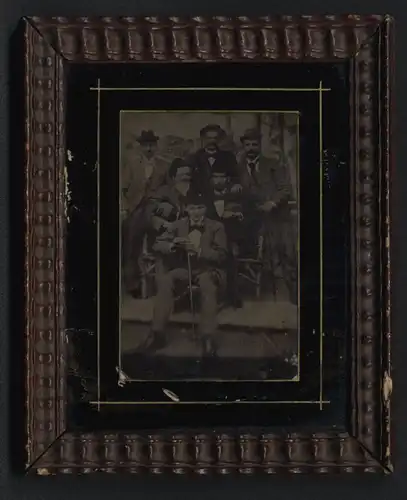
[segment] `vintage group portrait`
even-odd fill
[[[11,293],[15,311],[12,330],[12,392],[22,396],[13,411],[13,451],[20,440],[22,469],[41,475],[107,473],[201,475],[393,472],[390,406],[393,386],[390,354],[391,324],[391,215],[393,19],[386,15],[338,15],[249,17],[34,17],[21,20],[13,57],[19,62],[10,85],[16,96],[11,152],[16,184],[13,218],[19,215],[21,259]]]
[[[299,265],[298,155],[299,113],[295,111],[280,112],[196,111],[141,112],[136,110],[125,110],[120,113],[121,321],[120,338],[121,369],[130,379],[165,378],[166,365],[168,378],[298,379],[299,309],[298,269]],[[209,360],[214,369],[202,373],[202,363]]]

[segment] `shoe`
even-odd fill
[[[147,354],[154,353],[159,350],[163,348],[167,345],[166,337],[164,333],[160,332],[156,332],[150,331],[148,336],[138,349],[138,351]]]

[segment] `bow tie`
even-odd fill
[[[256,160],[251,160],[253,161],[248,161],[248,165],[251,170],[255,169],[257,167],[258,163],[258,161]]]
[[[190,223],[190,228],[193,229],[202,229],[203,227],[203,223]]]

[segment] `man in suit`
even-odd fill
[[[201,302],[200,323],[199,328],[202,341],[204,355],[214,355],[216,351],[214,337],[217,327],[218,297],[218,290],[225,284],[225,274],[224,267],[227,256],[227,246],[225,230],[222,224],[206,217],[206,207],[202,195],[190,192],[186,202],[187,217],[182,218],[172,224],[162,235],[158,236],[153,248],[157,255],[156,268],[156,275],[157,293],[155,301],[151,333],[145,343],[140,349],[144,352],[156,351],[166,345],[165,329],[173,307],[174,295],[174,288],[177,282],[180,282],[189,287],[190,282],[199,286]]]
[[[243,153],[238,165],[240,183],[243,189],[243,197],[247,200],[247,204],[250,208],[245,220],[250,222],[247,227],[258,233],[252,236],[258,237],[259,231],[262,231],[265,238],[266,250],[275,279],[279,268],[288,289],[291,301],[297,303],[297,261],[296,238],[294,226],[290,208],[290,203],[292,199],[290,183],[285,166],[279,161],[268,158],[261,154],[261,135],[256,129],[249,129],[241,138]]]
[[[232,189],[235,193],[239,191],[237,164],[235,156],[231,151],[221,150],[220,145],[226,136],[225,132],[219,125],[213,124],[209,124],[203,128],[200,132],[201,143],[202,147],[191,156],[190,161],[193,168],[192,178],[194,190],[205,194],[211,192],[211,179],[213,168],[220,166],[225,171],[232,181]]]
[[[162,186],[150,197],[147,207],[147,214],[151,221],[152,228],[159,234],[169,228],[170,224],[186,216],[186,199],[190,189],[192,168],[186,161],[180,158],[175,158],[171,164],[168,173],[168,184]]]
[[[123,161],[121,176],[121,185],[122,193],[121,206],[123,223],[122,224],[123,273],[125,289],[133,295],[137,293],[139,282],[138,260],[142,246],[144,236],[148,226],[145,210],[148,198],[161,186],[166,183],[168,166],[167,162],[157,155],[158,138],[152,130],[143,131],[137,139],[140,146],[140,153],[131,154]]]

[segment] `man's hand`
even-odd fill
[[[185,244],[185,248],[187,252],[187,253],[191,254],[195,254],[199,253],[199,248],[198,248],[191,242],[189,242]]]
[[[269,212],[274,209],[277,205],[275,202],[271,201],[268,201],[260,205],[259,209],[262,211],[267,212]]]
[[[242,186],[239,184],[234,184],[231,188],[231,193],[240,193],[242,190]]]

